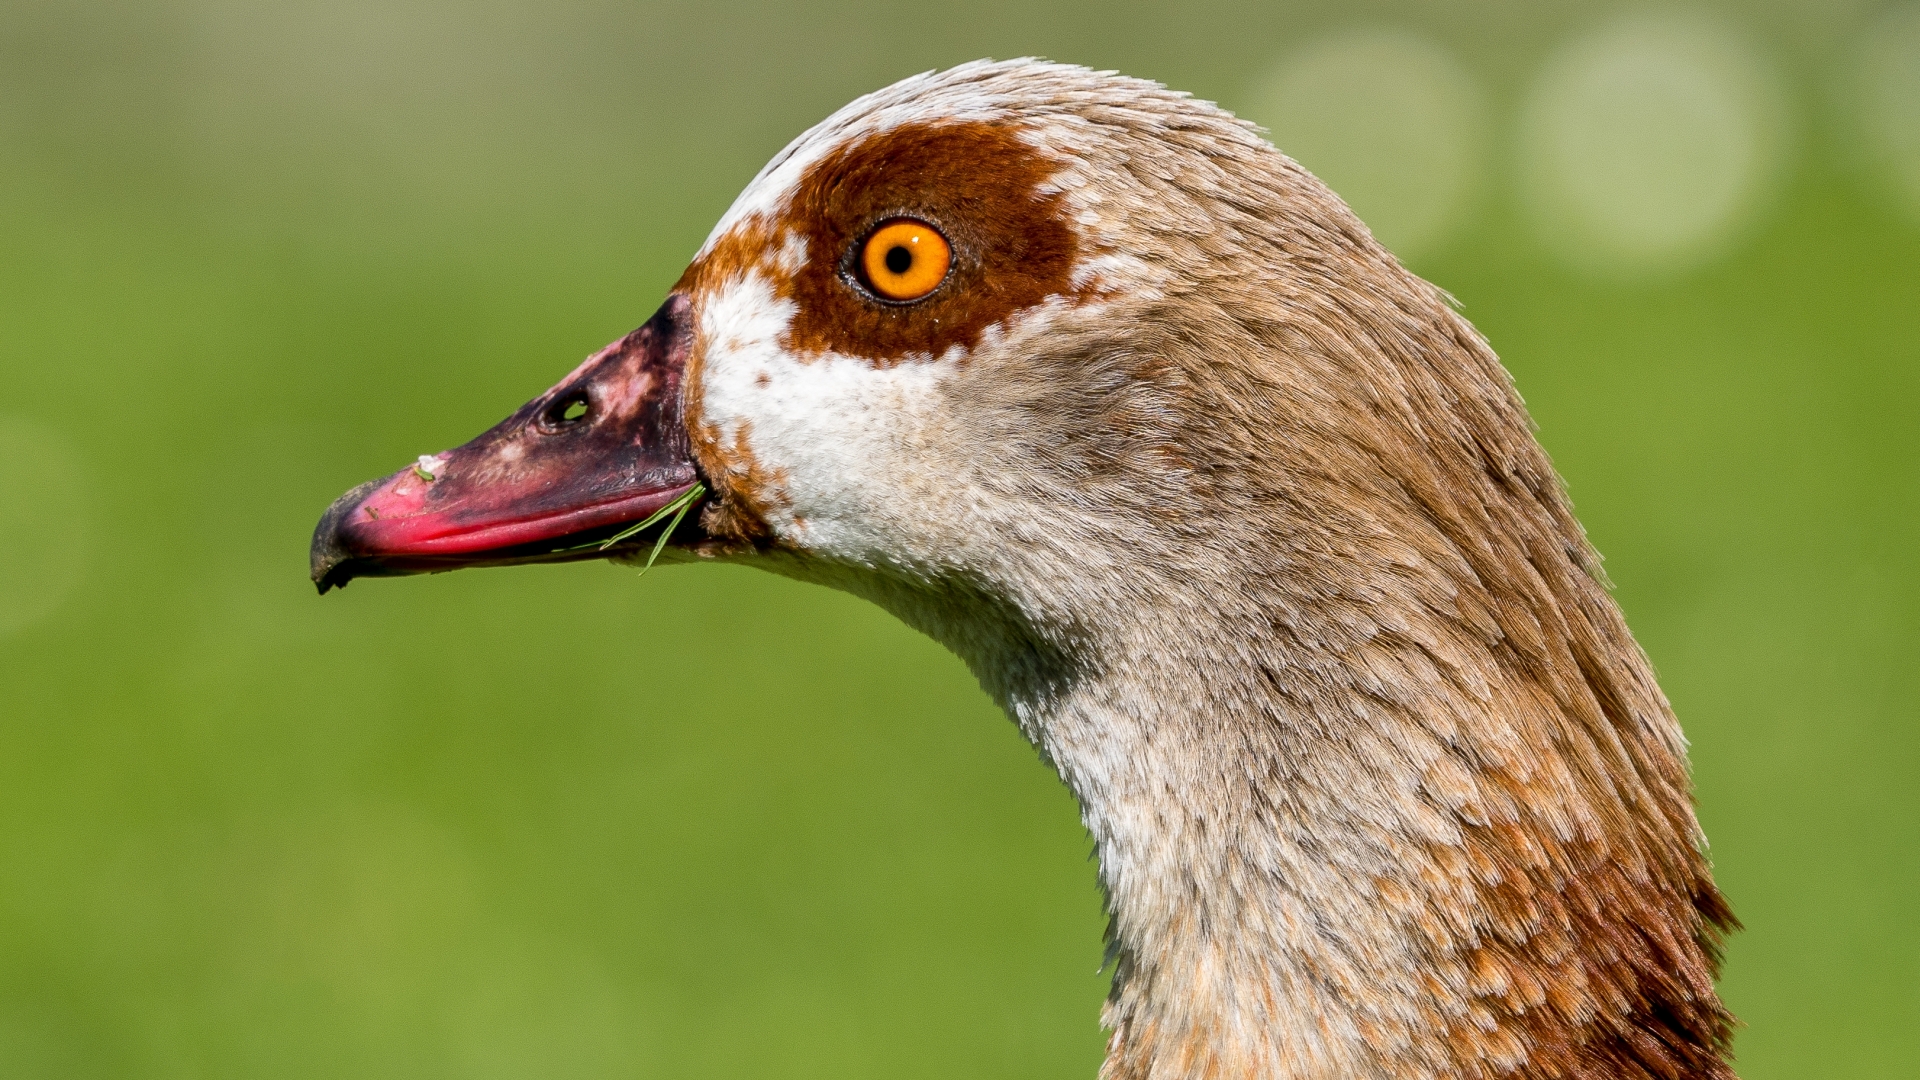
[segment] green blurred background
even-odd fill
[[[1920,556],[1920,8],[1831,0],[1654,10],[1520,0],[1456,3],[821,5],[403,0],[5,0],[0,6],[0,1077],[1091,1077],[1099,1058],[1101,910],[1075,806],[953,658],[851,598],[735,568],[629,571],[596,564],[367,582],[321,601],[305,579],[308,530],[340,490],[475,434],[649,314],[739,187],[789,138],[855,95],[916,71],[984,55],[1040,54],[1157,79],[1240,110],[1342,191],[1415,268],[1455,294],[1511,367],[1687,728],[1719,878],[1745,922],[1725,969],[1744,1076],[1911,1076],[1920,1057]]]

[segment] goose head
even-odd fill
[[[1710,877],[1693,811],[1681,735],[1498,359],[1442,293],[1403,269],[1328,189],[1227,112],[1141,80],[1026,60],[921,75],[857,100],[792,143],[739,195],[654,317],[478,439],[347,493],[315,533],[313,573],[322,591],[361,576],[580,558],[740,561],[869,597],[959,653],[1076,795],[1096,846],[1112,921],[1109,1080],[1281,1077],[1723,1077],[1730,1018],[1714,993],[1718,942],[1733,922]]]

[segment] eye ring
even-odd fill
[[[898,217],[882,222],[864,240],[854,261],[862,284],[879,298],[896,303],[908,303],[924,298],[940,286],[950,273],[952,261],[951,247],[945,237],[931,224],[914,218]]]

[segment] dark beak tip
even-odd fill
[[[382,478],[368,481],[354,488],[334,501],[316,525],[310,548],[310,575],[321,596],[336,587],[343,588],[354,576],[355,553],[346,534],[351,517],[361,504],[390,478]]]
[[[342,563],[316,572],[314,582],[318,594],[323,596],[333,589],[344,589],[354,576],[350,569]]]

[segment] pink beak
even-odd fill
[[[682,380],[692,341],[691,304],[683,294],[674,293],[645,325],[586,360],[562,382],[483,434],[456,449],[424,457],[415,465],[351,490],[332,505],[316,527],[311,550],[312,576],[321,593],[359,577],[435,572],[473,566],[607,557],[603,541],[675,501],[700,481],[682,416]],[[655,535],[623,538],[623,546],[652,545]]]

